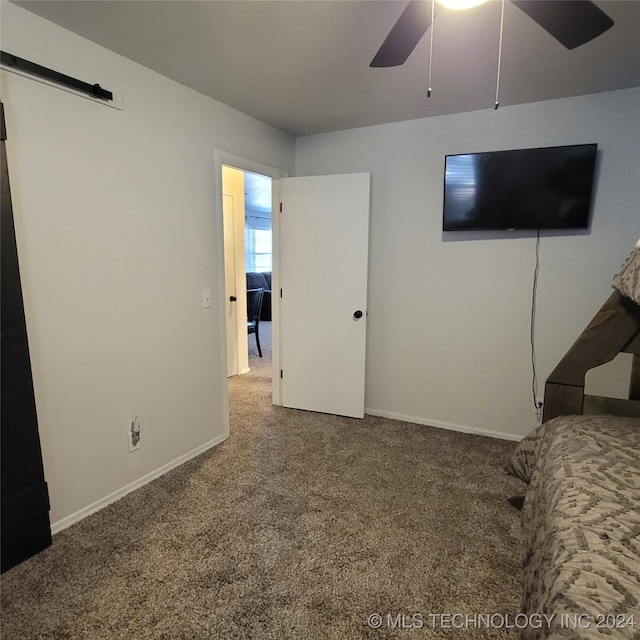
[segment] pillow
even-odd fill
[[[613,280],[613,287],[617,289],[623,295],[631,299],[638,304],[640,304],[640,248],[638,245],[631,253],[623,264]]]
[[[505,468],[507,473],[520,479],[528,484],[531,480],[531,476],[533,469],[535,456],[537,451],[538,443],[545,425],[540,425],[519,442],[510,459]]]

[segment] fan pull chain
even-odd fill
[[[429,66],[428,73],[428,83],[427,98],[431,97],[432,90],[431,86],[432,72],[433,41],[434,33],[435,4],[435,0],[432,0],[431,5],[431,14],[430,37]]]
[[[499,107],[499,97],[500,79],[501,69],[502,47],[503,40],[504,18],[504,14],[505,0],[502,0],[501,7],[500,35],[499,38],[498,62],[497,71],[496,92],[495,99],[494,110],[497,110]]]

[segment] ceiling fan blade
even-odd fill
[[[390,67],[402,65],[407,59],[428,29],[431,23],[431,3],[424,0],[411,0],[393,27],[382,45],[371,62],[369,67]],[[436,4],[435,13],[437,14],[438,8]]]
[[[614,25],[614,21],[591,1],[585,0],[511,0],[514,4],[554,37],[568,49],[573,49],[594,39]]]

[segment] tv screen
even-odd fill
[[[597,144],[578,145],[451,155],[445,156],[443,231],[465,230],[569,229],[586,229],[589,225],[594,178]]]

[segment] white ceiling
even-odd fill
[[[432,97],[426,98],[429,36],[424,37],[408,61],[401,68],[371,69],[369,63],[407,3],[403,0],[359,0],[215,0],[33,1],[15,3],[179,82],[296,136],[451,113],[494,108],[501,2],[496,0],[462,13],[443,9],[435,20]],[[640,86],[640,2],[633,0],[596,2],[616,23],[614,27],[593,41],[570,52],[507,0],[505,14],[500,100],[502,106]]]
[[[266,176],[244,171],[244,181],[245,209],[251,210],[252,215],[258,215],[263,214],[262,217],[267,217],[271,215],[272,209],[272,179]]]

